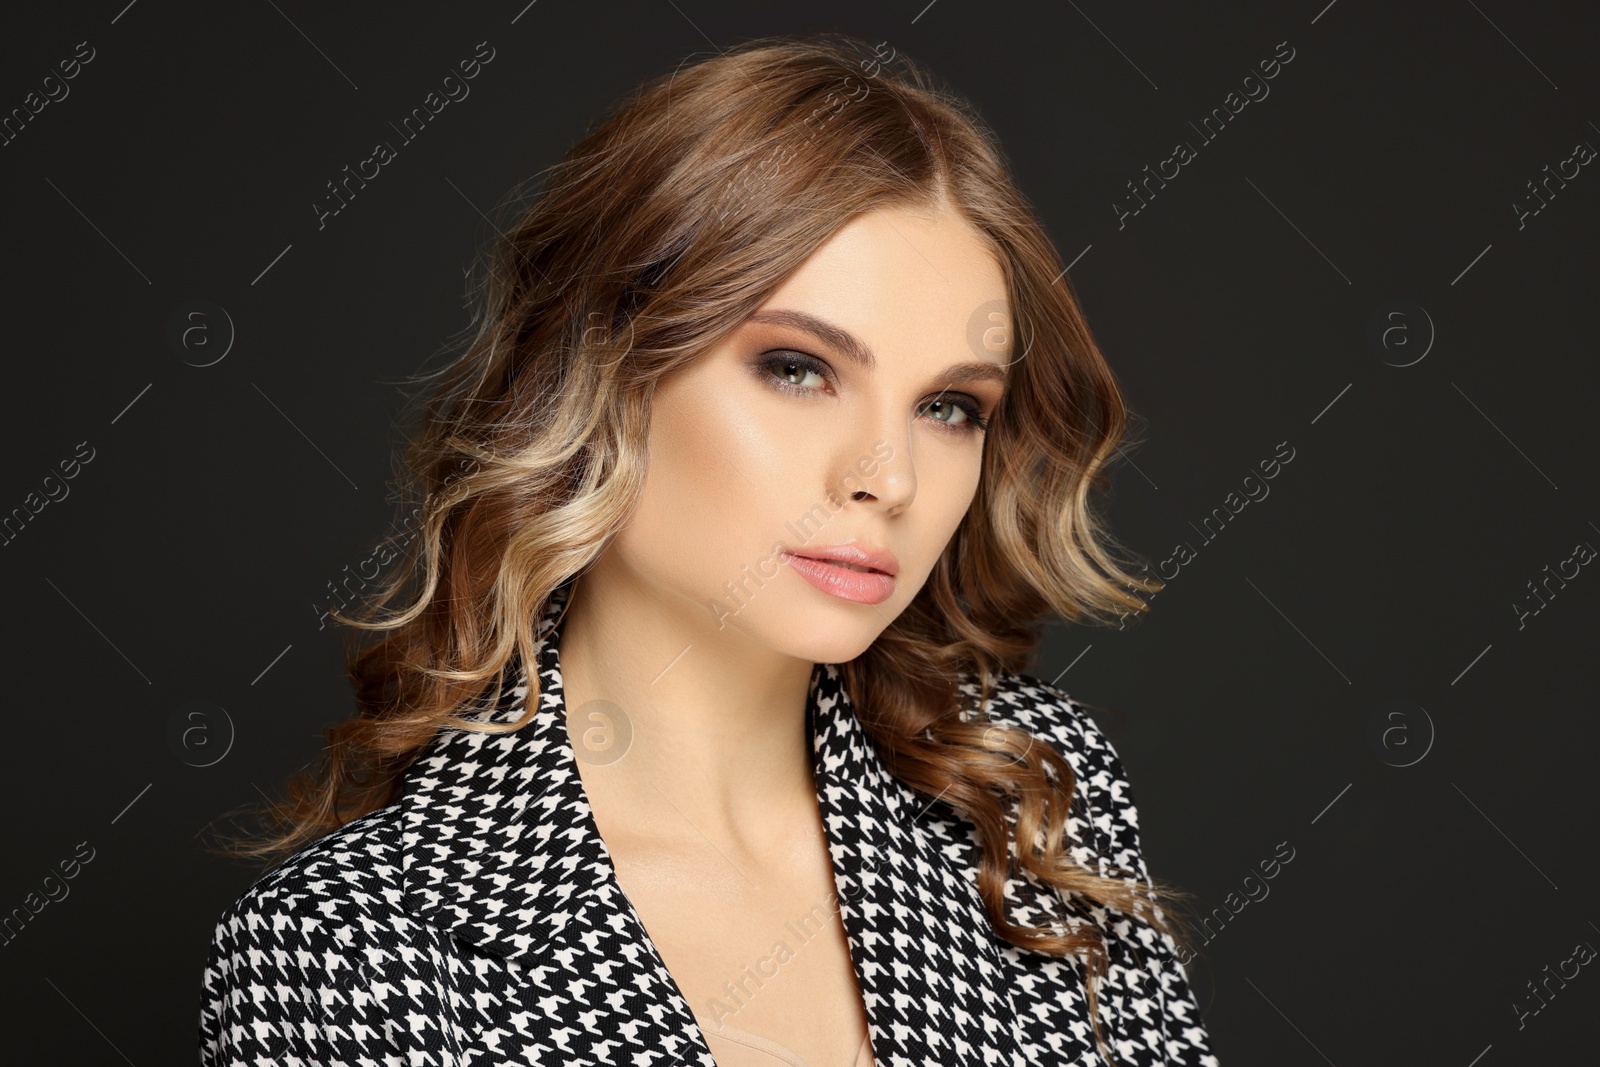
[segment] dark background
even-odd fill
[[[1599,537],[1595,396],[1597,167],[1586,165],[1538,211],[1526,184],[1600,138],[1593,20],[1565,5],[1458,2],[1245,4],[711,2],[320,5],[291,0],[233,5],[112,1],[7,14],[0,110],[9,113],[85,40],[95,56],[0,153],[8,273],[0,515],[22,506],[84,441],[94,456],[0,551],[7,603],[4,914],[86,843],[94,858],[1,950],[7,1058],[91,1064],[192,1062],[200,976],[214,920],[256,874],[201,853],[197,833],[317,756],[320,730],[351,712],[335,627],[319,628],[330,584],[363,562],[400,517],[385,497],[403,382],[465,326],[464,274],[494,230],[488,220],[513,183],[554,162],[608,104],[649,76],[756,34],[831,29],[889,42],[966,94],[995,128],[1052,234],[1146,439],[1119,467],[1109,513],[1118,535],[1157,566],[1183,541],[1194,551],[1138,626],[1052,630],[1036,673],[1095,705],[1131,776],[1149,866],[1218,911],[1191,972],[1223,1064],[1567,1064],[1594,1047],[1600,979],[1588,966],[1518,1028],[1528,983],[1599,938],[1594,822],[1596,567],[1583,567],[1539,609],[1528,588]],[[313,205],[340,176],[484,40],[496,56],[428,128],[319,231]],[[1295,56],[1209,145],[1192,129],[1282,41]],[[1199,526],[1284,441],[1295,458],[1211,540]],[[1182,139],[1197,156],[1120,228],[1114,205]],[[1241,906],[1246,879],[1284,842],[1295,851],[1263,898]],[[173,317],[204,309],[187,348],[168,337]]]

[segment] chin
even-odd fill
[[[790,655],[817,663],[844,663],[855,659],[867,650],[898,613],[890,601],[872,605],[842,601],[807,587],[785,597],[786,603],[770,618],[762,620],[772,646]]]

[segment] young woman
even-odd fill
[[[1217,1063],[1181,965],[1170,892],[1147,873],[1122,764],[1083,706],[1023,670],[1049,617],[1099,623],[1146,606],[1136,592],[1160,587],[1125,570],[1088,500],[1125,429],[1121,395],[1065,282],[1062,263],[977,116],[923,72],[849,37],[758,40],[649,83],[573,149],[496,248],[473,341],[441,374],[406,457],[423,518],[406,557],[357,629],[379,632],[350,662],[362,712],[330,730],[325,765],[293,784],[276,827],[242,852],[282,860],[221,916],[204,979],[203,1063],[852,1065]]]

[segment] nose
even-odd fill
[[[833,465],[835,485],[829,486],[835,496],[856,501],[874,503],[892,515],[904,510],[915,498],[917,487],[910,420],[887,418],[864,427],[868,432],[845,436],[846,447],[841,449]]]

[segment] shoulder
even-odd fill
[[[313,912],[324,916],[347,915],[381,909],[387,904],[398,905],[400,886],[400,853],[399,808],[390,806],[366,814],[309,843],[260,876],[224,914],[224,918],[266,910],[290,912]]]
[[[1150,878],[1140,843],[1139,820],[1129,781],[1118,753],[1087,709],[1063,690],[1025,673],[1003,672],[994,678],[988,702],[979,710],[977,681],[969,676],[961,689],[972,698],[964,713],[1025,731],[1058,751],[1072,767],[1075,778],[1072,811],[1067,826],[1074,859],[1089,866],[1096,856],[1116,867],[1134,871],[1148,885]],[[1173,935],[1093,904],[1088,913],[1125,949],[1114,949],[1104,994],[1115,1012],[1139,1018],[1150,1027],[1154,1008],[1162,1031],[1157,1045],[1168,1061],[1213,1067],[1217,1064]]]
[[[399,977],[394,961],[411,955],[404,946],[415,938],[400,906],[399,808],[389,807],[367,814],[308,844],[259,878],[226,909],[216,923],[202,980],[200,1023],[201,1063],[208,1067],[249,1062],[362,1063],[355,1037],[382,1025],[382,1007]]]
[[[371,931],[402,925],[398,808],[390,807],[371,812],[302,847],[256,880],[222,912],[215,925],[207,970],[208,986],[305,953],[359,955],[368,944]]]
[[[1128,777],[1117,750],[1088,710],[1065,691],[1028,673],[1006,671],[995,674],[987,701],[978,709],[979,687],[975,678],[968,677],[961,688],[970,701],[968,714],[1001,725],[1023,730],[1061,754],[1072,768],[1075,780],[1072,809],[1075,820],[1087,824],[1084,844],[1112,864],[1136,870],[1142,879],[1148,877],[1139,841],[1138,814]]]
[[[1079,780],[1107,803],[1125,804],[1127,780],[1118,752],[1087,709],[1064,691],[1029,674],[1017,672],[1000,672],[994,678],[987,702],[978,711],[978,717],[1005,726],[1019,728],[1048,743],[1068,760]],[[973,708],[980,694],[976,680],[970,680],[962,686]]]
[[[1091,764],[1108,763],[1118,758],[1114,748],[1086,708],[1061,689],[1030,674],[1004,671],[994,676],[988,701],[982,710],[983,717],[1023,729],[1070,751],[1063,754],[1087,756]],[[979,695],[976,680],[969,678],[962,689],[975,700]]]

